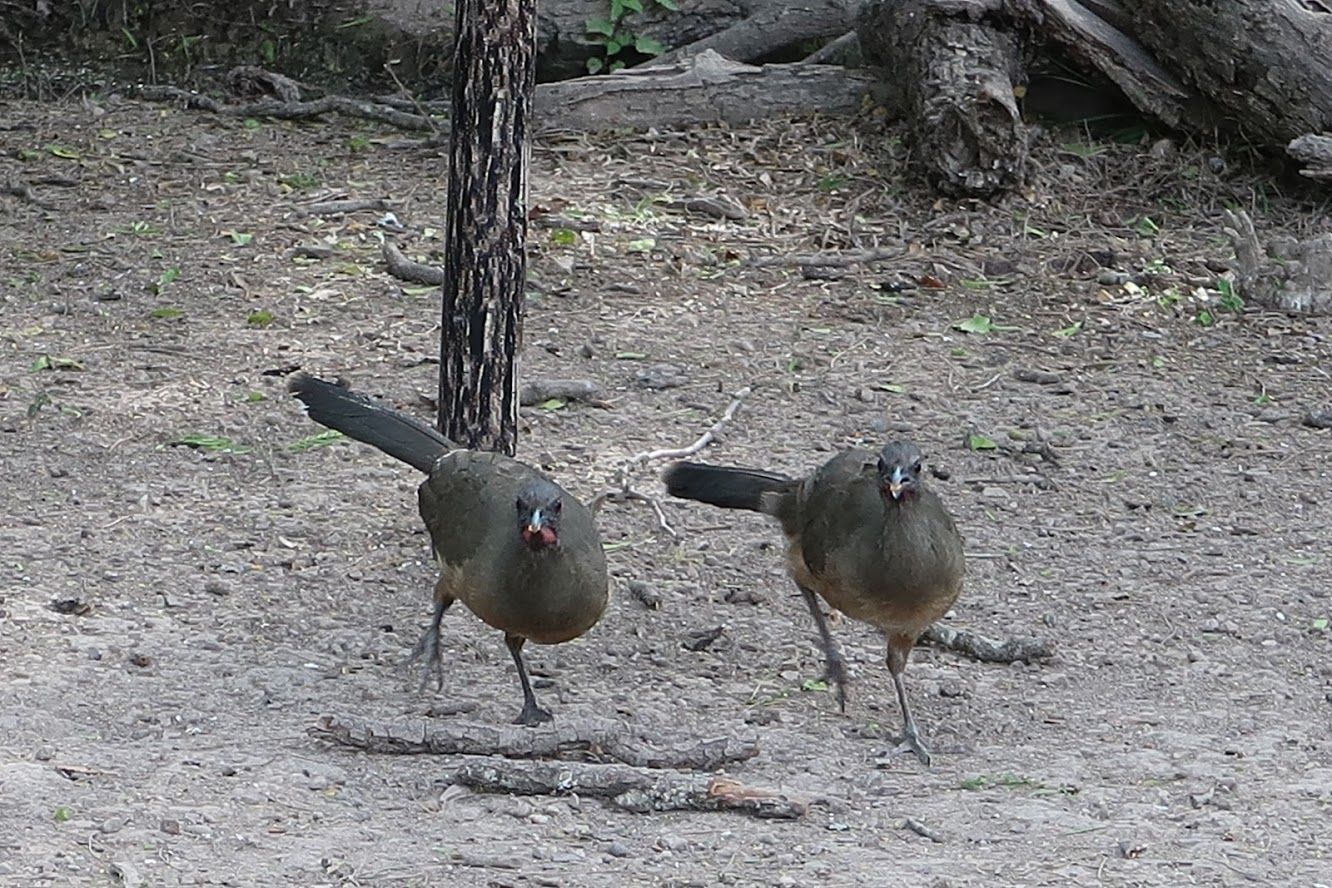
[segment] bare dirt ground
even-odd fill
[[[1250,209],[1262,231],[1325,231],[1330,217],[1307,184],[1277,185],[1233,155],[1046,136],[1029,193],[999,205],[937,199],[908,174],[897,134],[874,122],[782,122],[760,128],[546,142],[534,152],[533,206],[599,223],[577,237],[535,226],[524,376],[595,379],[610,403],[526,408],[521,453],[590,498],[634,452],[691,443],[747,384],[752,392],[707,459],[803,473],[844,445],[911,436],[949,477],[933,481],[968,536],[969,584],[948,624],[994,637],[1043,636],[1059,648],[1041,665],[993,665],[922,646],[907,679],[935,764],[882,755],[899,719],[877,636],[858,623],[835,626],[855,670],[847,715],[809,681],[821,672],[810,619],[782,570],[777,530],[760,517],[668,501],[674,543],[640,504],[609,504],[600,515],[615,585],[610,612],[583,640],[529,652],[558,722],[610,715],[678,739],[757,736],[762,752],[728,774],[812,802],[802,820],[778,823],[735,813],[629,814],[593,798],[478,794],[449,784],[458,757],[370,755],[324,744],[306,732],[324,714],[508,722],[519,705],[518,685],[500,638],[460,608],[446,618],[448,680],[443,693],[419,692],[406,655],[427,618],[433,570],[415,505],[415,473],[360,444],[299,447],[317,432],[282,388],[294,368],[337,377],[424,415],[437,382],[438,297],[390,278],[379,255],[383,237],[424,261],[440,260],[444,160],[390,132],[349,123],[249,123],[112,100],[0,104],[0,181],[31,187],[0,196],[0,449],[4,472],[0,620],[0,877],[3,885],[602,886],[645,885],[1312,885],[1329,882],[1332,518],[1326,433],[1301,425],[1305,410],[1328,404],[1329,322],[1223,309],[1210,262],[1229,259],[1218,217],[1226,202]],[[899,251],[883,261],[811,272],[748,260],[877,247]],[[392,198],[403,234],[377,228],[378,212],[312,216],[304,208],[326,198]],[[661,198],[723,193],[747,208],[746,218],[725,221],[668,207]],[[633,580],[661,596],[655,611],[625,591]],[[656,464],[635,475],[636,487],[659,494]],[[682,642],[715,626],[722,636],[700,651]],[[300,246],[330,247],[324,259],[293,258]],[[972,433],[1004,446],[969,450]]]

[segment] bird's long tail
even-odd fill
[[[290,379],[287,389],[302,402],[309,419],[374,447],[428,475],[439,455],[458,447],[440,432],[426,423],[391,408],[379,401],[330,382],[302,373]]]
[[[716,466],[698,463],[679,462],[670,466],[662,475],[669,495],[706,503],[723,508],[760,512],[778,516],[782,499],[797,488],[799,481],[780,474],[745,468]]]

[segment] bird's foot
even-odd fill
[[[514,723],[530,727],[534,727],[546,723],[553,722],[553,715],[548,711],[536,705],[535,701],[527,701]]]
[[[418,691],[424,691],[433,675],[435,679],[436,690],[442,690],[443,682],[442,653],[439,642],[439,633],[434,628],[424,632],[415,645],[408,662],[424,661]]]
[[[820,679],[821,682],[834,688],[841,713],[845,713],[847,702],[847,689],[848,677],[846,663],[840,652],[835,652],[826,658],[824,671]]]
[[[886,752],[885,756],[911,752],[928,768],[932,761],[931,753],[924,745],[916,732],[912,730],[907,732],[894,747]]]

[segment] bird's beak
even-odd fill
[[[535,534],[540,532],[545,525],[545,516],[541,509],[536,509],[530,514],[526,528],[527,532]]]
[[[900,500],[903,491],[907,485],[908,480],[903,470],[899,467],[894,469],[889,479],[888,486],[889,492],[894,500]]]

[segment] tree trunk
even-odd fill
[[[514,362],[521,340],[525,280],[526,178],[530,148],[529,124],[535,88],[535,0],[457,0],[457,27],[441,331],[439,422],[441,431],[464,446],[515,454],[517,434],[518,388]]]
[[[1247,138],[1281,146],[1303,135],[1332,130],[1332,8],[1322,3],[1297,0],[1118,0],[1132,16],[1132,34],[1186,81],[1223,108],[1231,119],[1226,129],[1241,129]]]
[[[1040,106],[1029,60],[1054,55],[1065,69],[1084,71],[1089,82],[1109,81],[1140,111],[1176,128],[1205,136],[1242,133],[1252,143],[1286,150],[1296,161],[1309,162],[1310,140],[1304,136],[1332,129],[1332,10],[1300,0],[865,0],[856,28],[867,61],[886,70],[886,89],[915,131],[917,154],[930,177],[945,190],[978,195],[1012,188],[1025,178],[1024,129],[1014,97],[1025,93],[1028,111]],[[1094,87],[1058,99],[1073,119],[1092,119],[1098,112]],[[1326,164],[1309,174],[1324,177]]]

